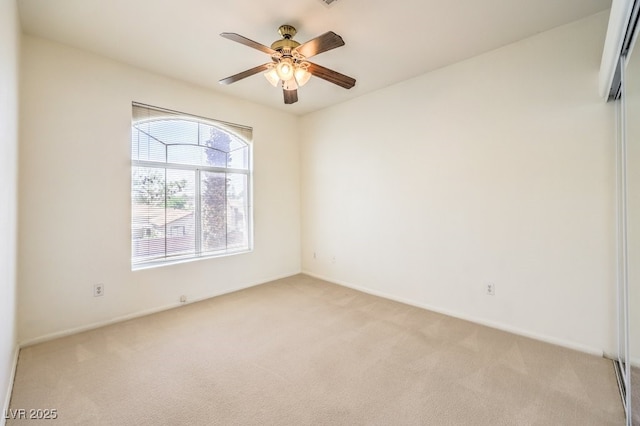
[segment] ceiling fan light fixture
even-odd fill
[[[276,71],[279,78],[284,81],[287,81],[294,77],[294,67],[292,62],[290,58],[285,58],[280,61],[276,67]]]
[[[264,73],[264,75],[267,80],[273,87],[277,87],[279,82],[280,82],[280,79],[277,72],[275,67],[271,67],[268,71]]]
[[[304,86],[309,80],[311,76],[311,72],[310,74],[304,67],[297,67],[295,70],[294,75],[297,82],[300,87]]]

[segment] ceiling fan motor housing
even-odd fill
[[[291,51],[300,45],[300,43],[292,39],[298,31],[293,26],[285,24],[279,27],[278,32],[283,38],[272,43],[271,48],[282,53],[289,56]]]

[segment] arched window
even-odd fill
[[[132,138],[132,181],[131,188],[132,218],[131,223],[132,265],[133,269],[188,259],[225,255],[250,251],[252,247],[251,171],[251,128],[244,127],[133,103]]]

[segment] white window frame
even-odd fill
[[[244,143],[248,149],[247,169],[240,169],[228,167],[199,166],[166,162],[134,159],[132,153],[131,164],[131,173],[137,167],[146,167],[167,170],[171,169],[194,172],[194,215],[195,237],[195,253],[184,255],[169,256],[165,253],[164,257],[140,261],[134,261],[134,255],[133,250],[130,255],[132,270],[139,270],[174,264],[246,253],[253,252],[253,151],[252,141],[244,135],[251,134],[252,129],[248,127],[220,121],[134,102],[133,107],[149,108],[155,112],[165,112],[171,115],[163,120],[176,120],[191,121],[212,126],[223,132],[229,133]],[[202,251],[201,172],[229,173],[246,175],[247,183],[247,233],[248,243],[246,248],[231,249],[227,248],[219,251]],[[137,120],[133,119],[130,132],[134,132],[134,125],[147,120]],[[235,128],[244,129],[243,135],[229,131]],[[131,220],[132,228],[129,241],[133,243],[133,214]],[[203,146],[189,143],[178,145],[191,146]],[[155,117],[154,121],[159,121],[164,119]],[[133,179],[129,188],[133,189]],[[166,229],[164,239],[168,237]],[[167,144],[165,150],[168,146],[176,144]]]

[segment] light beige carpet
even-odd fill
[[[21,350],[11,404],[11,409],[57,409],[59,417],[57,421],[8,420],[8,425],[38,424],[81,425],[338,425],[624,425],[624,415],[612,365],[610,361],[365,294],[305,276],[300,275],[209,300],[30,347]]]

